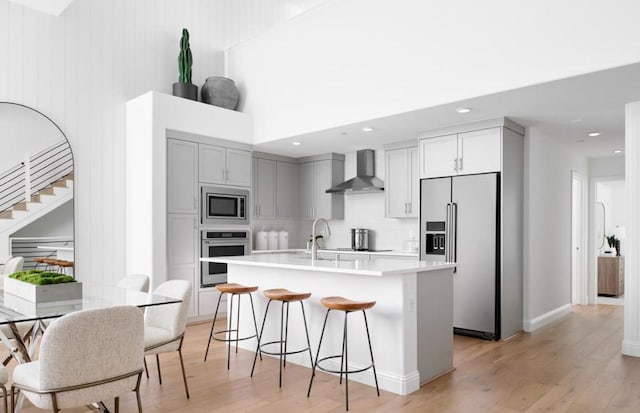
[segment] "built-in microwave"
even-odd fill
[[[201,225],[249,225],[250,221],[249,206],[249,190],[233,188],[206,186],[201,186]]]

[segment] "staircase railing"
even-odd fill
[[[0,212],[5,211],[23,201],[27,202],[31,200],[31,196],[55,182],[73,171],[73,159],[71,149],[66,140],[61,140],[31,156],[27,156],[23,162],[10,168],[0,175]]]

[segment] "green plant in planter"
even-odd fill
[[[178,58],[179,82],[186,83],[192,83],[192,68],[193,60],[189,42],[189,33],[187,29],[183,28],[182,32],[182,36],[180,42],[180,52]]]
[[[59,273],[49,272],[38,270],[29,270],[27,271],[17,272],[9,275],[10,278],[36,285],[44,285],[65,283],[76,282],[76,280],[71,276]]]
[[[615,248],[617,239],[615,236],[616,235],[608,235],[610,236],[606,236],[607,242],[610,248]]]

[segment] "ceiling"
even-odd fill
[[[366,148],[378,148],[388,143],[417,138],[421,132],[493,118],[506,117],[526,127],[535,127],[552,137],[572,146],[575,151],[589,157],[623,156],[623,154],[614,155],[613,150],[624,149],[624,104],[640,100],[640,63],[607,70],[470,99],[366,121],[256,145],[256,150],[297,157],[329,152],[347,153]],[[457,113],[456,109],[461,107],[472,108],[471,112],[464,114]],[[599,137],[588,137],[589,132],[601,132]],[[364,126],[373,127],[373,131],[367,132],[361,131]],[[294,147],[293,141],[302,143]]]
[[[9,0],[20,5],[22,5],[41,12],[56,16],[59,16],[69,5],[73,0]]]

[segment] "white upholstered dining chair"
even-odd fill
[[[149,289],[150,280],[149,282],[149,276],[145,274],[129,274],[123,278],[117,283],[117,287],[135,291],[148,293]]]
[[[120,306],[110,308],[79,311],[64,316],[52,322],[43,335],[41,343],[39,360],[16,366],[13,372],[12,397],[15,389],[21,392],[37,407],[58,412],[60,409],[85,405],[114,398],[116,413],[119,408],[119,396],[133,390],[137,396],[138,411],[142,412],[139,388],[142,371],[144,348],[144,325],[142,312],[135,306]]]
[[[160,353],[164,353],[178,351],[186,395],[189,398],[187,381],[181,349],[184,337],[189,303],[191,296],[191,282],[183,280],[171,280],[161,284],[154,292],[155,294],[181,300],[181,303],[146,307],[144,334],[145,356],[155,354],[158,369],[159,383],[162,384],[159,356]]]
[[[6,386],[8,379],[9,374],[8,371],[5,366],[1,365],[0,366],[0,389],[2,390],[4,403],[4,413],[8,413],[7,393]]]

